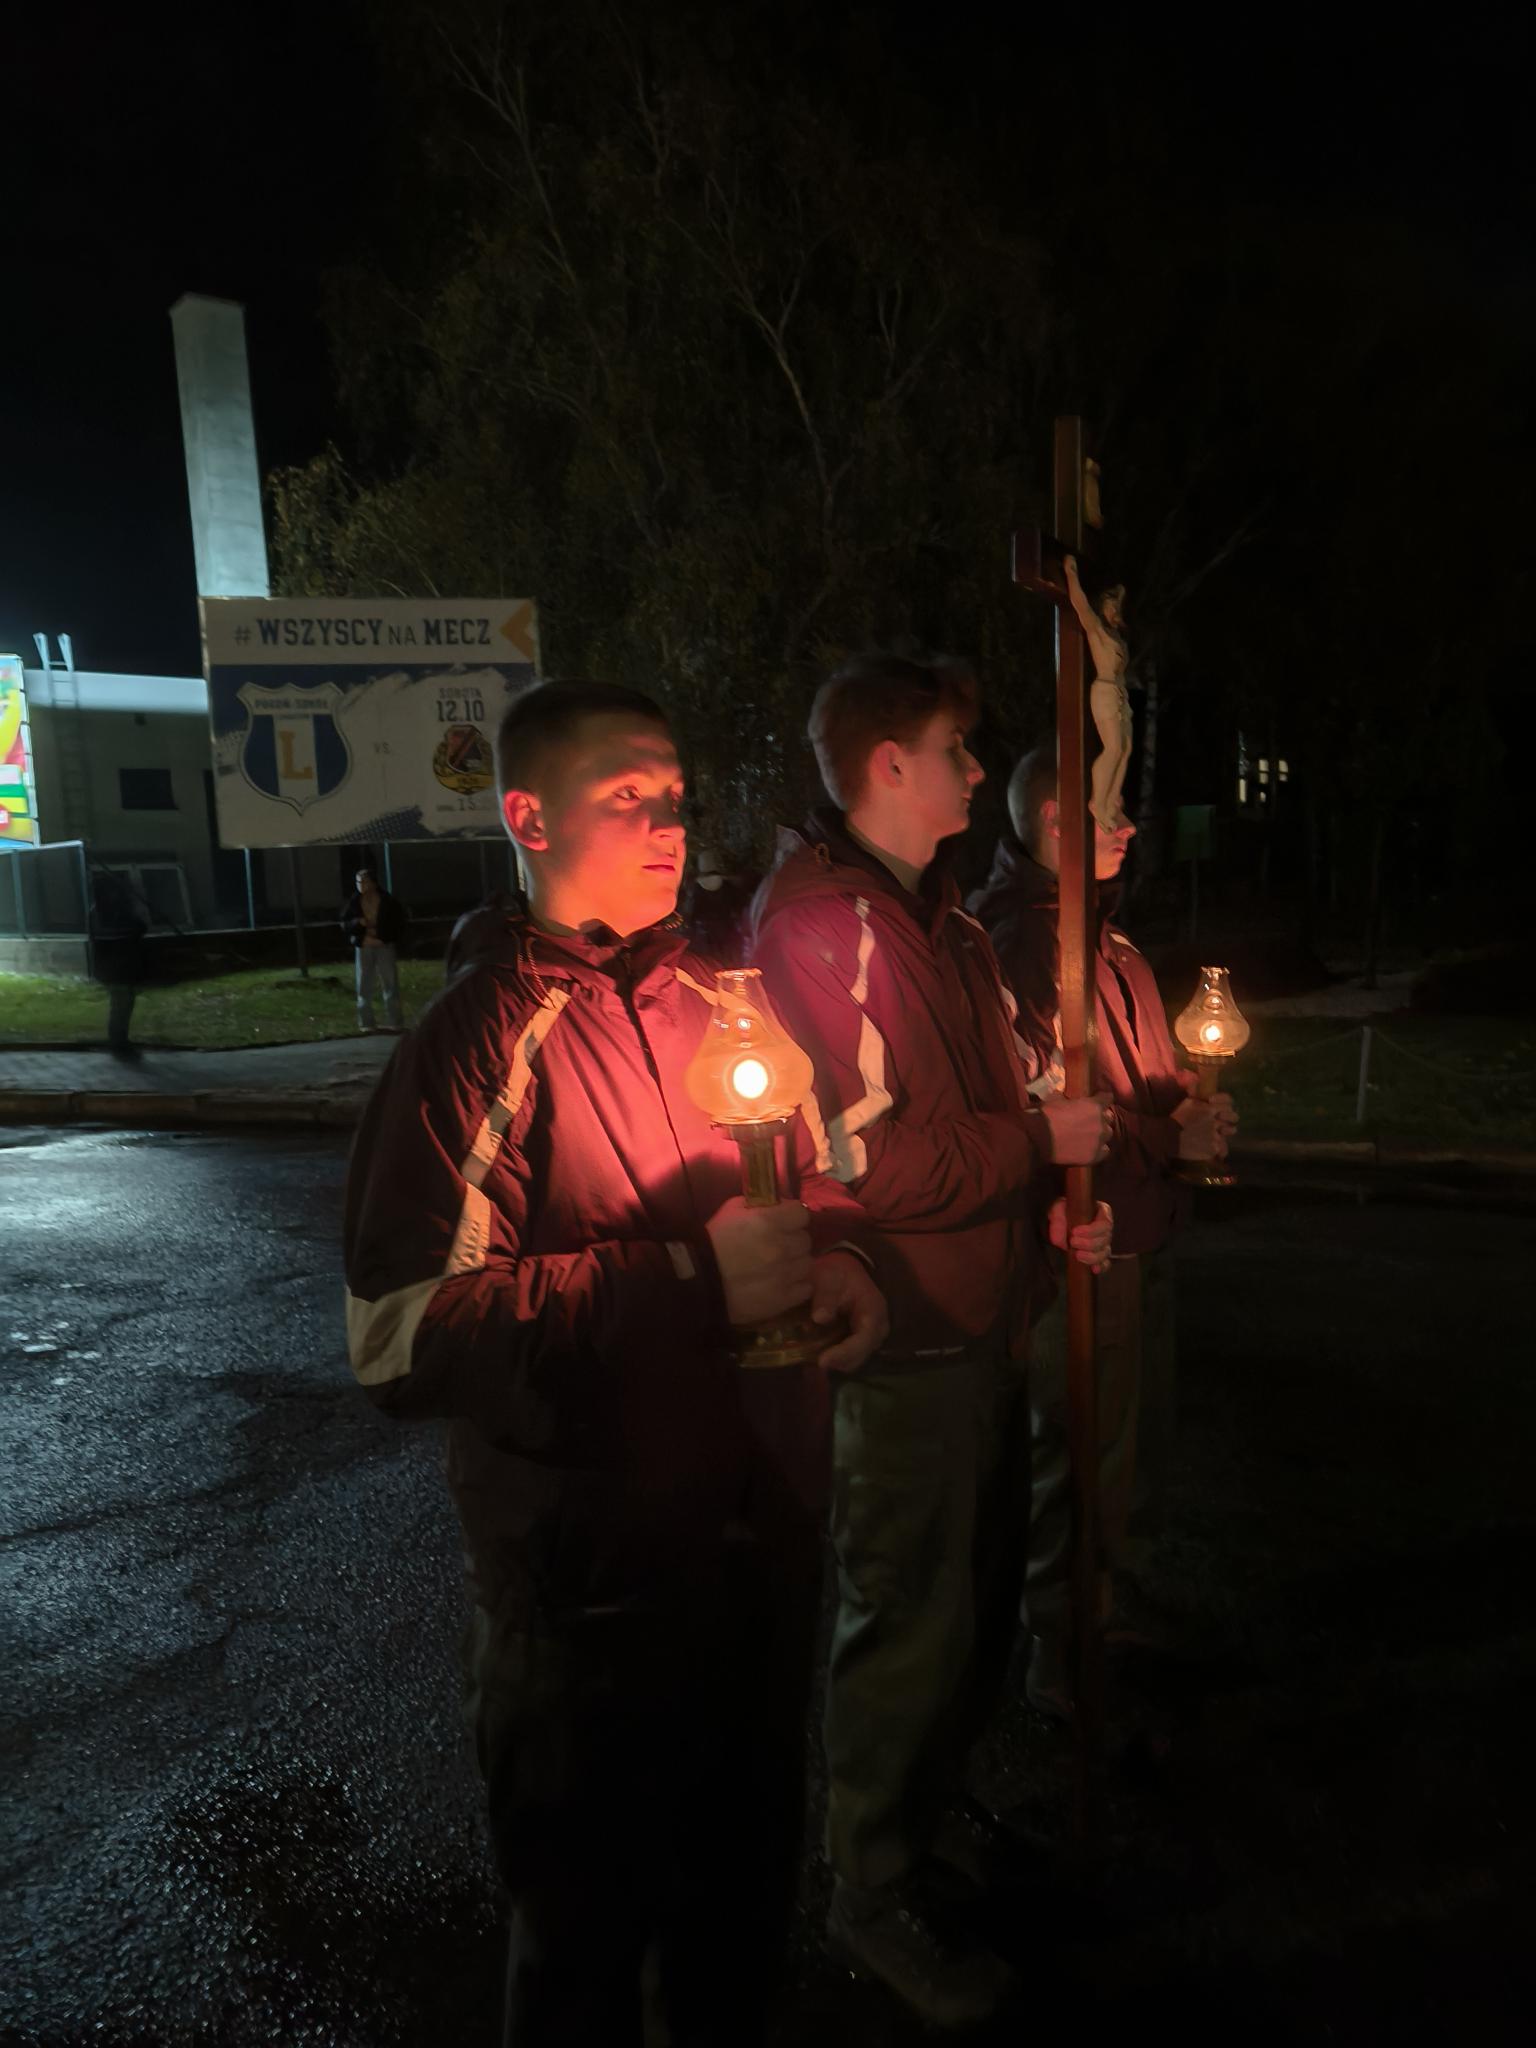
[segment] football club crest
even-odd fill
[[[432,764],[435,777],[442,786],[458,794],[474,794],[489,788],[494,778],[494,764],[489,743],[476,725],[456,724],[449,727],[435,749]]]
[[[273,688],[249,682],[236,693],[250,720],[241,745],[240,766],[245,779],[260,793],[287,803],[302,814],[311,804],[341,788],[351,769],[350,749],[335,716],[344,692],[335,684]]]

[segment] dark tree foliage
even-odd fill
[[[1132,34],[1011,36],[958,20],[935,36],[931,11],[665,1],[638,11],[586,0],[543,11],[493,0],[375,0],[366,12],[399,142],[376,255],[333,278],[328,315],[349,425],[345,445],[273,480],[279,580],[288,592],[530,593],[540,600],[547,671],[599,673],[662,691],[675,709],[707,837],[750,855],[809,792],[804,717],[814,682],[843,652],[873,642],[943,647],[975,658],[987,689],[990,823],[1011,752],[1051,719],[1049,616],[1007,582],[1008,531],[1042,514],[1053,412],[1082,412],[1104,463],[1109,523],[1095,573],[1129,584],[1132,646],[1148,704],[1172,708],[1174,741],[1152,758],[1156,719],[1143,718],[1143,807],[1229,799],[1239,727],[1257,752],[1288,757],[1313,891],[1378,923],[1384,882],[1427,848],[1492,858],[1511,794],[1496,795],[1523,612],[1531,415],[1523,384],[1532,308],[1475,247],[1314,191],[1246,185],[1209,141],[1197,84],[1176,96],[1166,63],[1149,83]]]
[[[986,673],[1001,733],[1010,742],[1044,715],[1050,663],[1046,623],[1007,585],[1007,534],[1030,504],[1042,423],[1035,397],[1047,315],[1034,243],[1000,225],[968,171],[884,107],[862,122],[785,74],[774,17],[660,9],[648,27],[609,7],[575,4],[534,22],[530,10],[419,7],[411,0],[387,19],[395,60],[416,78],[421,189],[393,262],[338,278],[331,314],[362,458],[349,463],[334,448],[275,482],[276,529],[282,586],[291,591],[499,591],[539,597],[548,671],[598,673],[665,691],[688,743],[696,796],[711,836],[761,852],[767,825],[807,793],[803,734],[809,694],[829,663],[866,642],[961,645]]]

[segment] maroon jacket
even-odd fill
[[[1152,1251],[1167,1243],[1183,1212],[1188,1193],[1172,1173],[1180,1134],[1171,1114],[1186,1097],[1161,998],[1148,962],[1111,920],[1119,888],[1107,883],[1098,890],[1099,940],[1096,955],[1096,1082],[1115,1102],[1115,1131],[1109,1158],[1095,1171],[1095,1195],[1112,1205],[1116,1254]],[[1062,1087],[1058,953],[1058,878],[1033,860],[1011,836],[1000,839],[987,885],[971,899],[971,907],[990,933],[1000,967],[1019,1004],[1017,1029],[1024,1046],[1031,1092],[1043,1099]]]
[[[344,1228],[352,1368],[376,1404],[398,1416],[449,1418],[449,1470],[479,1601],[513,1621],[675,1605],[718,1574],[728,1527],[747,1514],[765,1439],[789,1437],[814,1462],[823,1441],[826,1395],[818,1369],[742,1372],[731,1363],[721,1287],[704,1225],[741,1184],[738,1151],[689,1100],[682,1077],[706,1030],[715,970],[688,948],[675,918],[624,943],[552,937],[516,916],[505,919],[502,942],[462,973],[400,1042],[363,1119],[350,1167]],[[856,1235],[864,1218],[840,1188],[813,1175],[801,1187],[822,1246]],[[797,1120],[802,1157],[814,1154]]]
[[[921,896],[911,894],[849,835],[841,814],[829,807],[815,811],[802,832],[782,831],[778,861],[754,902],[754,958],[787,1025],[812,1057],[826,1169],[853,1192],[879,1231],[871,1246],[891,1314],[890,1354],[941,1356],[993,1331],[1003,1315],[1012,1278],[1022,1287],[1035,1241],[1032,1214],[1050,1144],[1043,1118],[1030,1105],[993,950],[939,861],[928,871]]]

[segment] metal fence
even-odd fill
[[[0,934],[17,937],[80,936],[87,932],[89,895],[86,847],[80,840],[7,851],[0,859]]]

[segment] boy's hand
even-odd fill
[[[1225,1158],[1230,1140],[1237,1127],[1239,1119],[1231,1095],[1219,1093],[1204,1101],[1190,1096],[1173,1111],[1172,1119],[1179,1127],[1178,1157],[1192,1161],[1206,1161]]]
[[[727,1314],[733,1325],[743,1325],[784,1314],[805,1302],[812,1292],[813,1279],[808,1210],[799,1199],[782,1200],[771,1206],[750,1206],[738,1195],[723,1204],[706,1226],[723,1284]]]
[[[814,1260],[812,1321],[831,1325],[845,1317],[849,1332],[820,1355],[818,1364],[828,1372],[854,1372],[882,1344],[890,1329],[886,1302],[860,1258],[849,1252],[831,1251]]]
[[[1110,1260],[1113,1229],[1113,1215],[1109,1204],[1099,1201],[1093,1221],[1075,1226],[1071,1233],[1070,1249],[1072,1256],[1096,1273],[1107,1270]],[[1069,1250],[1065,1199],[1060,1197],[1051,1206],[1048,1218],[1048,1235],[1053,1246],[1062,1251]]]
[[[1109,1134],[1109,1096],[1098,1095],[1074,1100],[1055,1095],[1042,1105],[1050,1133],[1052,1158],[1055,1164],[1085,1166],[1099,1163],[1107,1155]]]

